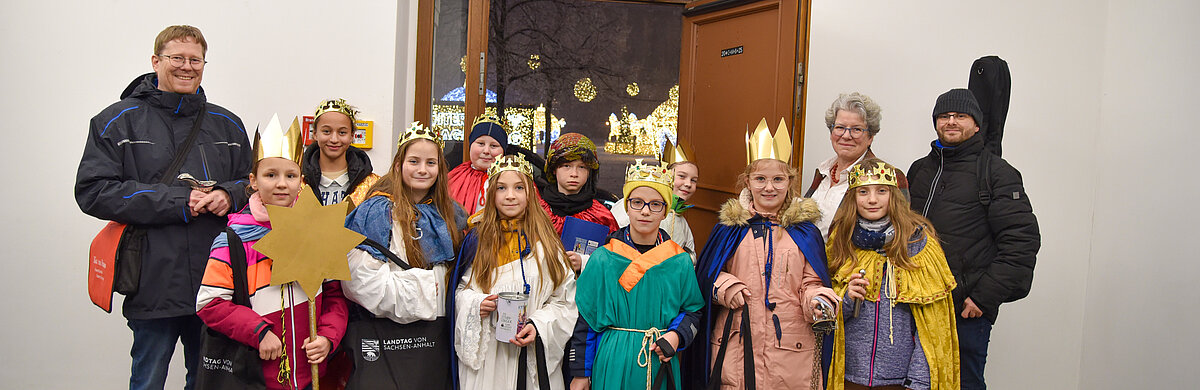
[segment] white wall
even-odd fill
[[[394,145],[393,123],[406,123],[412,115],[410,102],[400,100],[395,89],[412,90],[399,76],[411,74],[411,55],[397,54],[397,47],[411,51],[409,17],[416,17],[410,2],[246,1],[215,0],[188,3],[148,1],[7,2],[0,18],[0,47],[5,54],[0,65],[0,110],[7,147],[0,157],[10,173],[8,182],[20,189],[1,194],[0,220],[8,223],[0,240],[5,259],[0,264],[0,311],[6,314],[0,328],[4,359],[0,369],[0,388],[120,388],[128,385],[131,335],[118,308],[106,315],[88,302],[85,286],[87,244],[103,223],[80,212],[73,198],[73,184],[90,117],[112,102],[133,77],[152,70],[149,64],[155,35],[169,24],[188,24],[200,27],[210,45],[203,86],[210,100],[238,114],[250,130],[276,113],[290,121],[292,116],[310,115],[322,98],[343,97],[362,110],[362,118],[376,121],[376,148],[369,152],[378,172],[385,172]],[[182,364],[178,354],[167,387],[182,388]]]
[[[883,108],[882,130],[872,146],[878,156],[906,170],[911,162],[928,153],[935,134],[930,113],[937,95],[951,88],[966,87],[969,65],[978,57],[995,54],[1009,61],[1014,87],[1004,142],[1004,158],[1021,171],[1041,228],[1042,244],[1033,289],[1027,299],[1003,306],[993,332],[986,375],[992,387],[1000,389],[1036,389],[1161,388],[1179,384],[1183,365],[1197,360],[1194,313],[1177,311],[1175,300],[1196,299],[1195,274],[1195,250],[1151,246],[1197,230],[1193,224],[1169,217],[1172,195],[1191,195],[1198,186],[1193,182],[1178,182],[1183,188],[1166,192],[1154,185],[1179,176],[1153,168],[1178,166],[1197,143],[1194,129],[1182,118],[1158,114],[1185,112],[1196,103],[1195,46],[1197,6],[1191,2],[1020,1],[995,3],[948,1],[899,2],[895,1],[813,1],[806,128],[805,184],[811,181],[812,170],[832,153],[823,115],[839,92],[859,91],[873,97]],[[1152,137],[1138,130],[1142,122],[1157,132]]]
[[[1200,142],[1196,126],[1188,123],[1196,108],[1200,79],[1196,72],[1200,54],[1193,39],[1200,34],[1195,18],[1200,14],[1200,3],[1183,1],[1147,6],[1146,2],[1112,0],[1108,3],[1104,53],[1103,92],[1099,113],[1100,126],[1092,132],[1098,140],[1094,158],[1080,161],[1094,167],[1094,180],[1103,181],[1094,191],[1093,232],[1084,323],[1080,388],[1188,388],[1196,385],[1193,371],[1200,360],[1200,339],[1195,333],[1200,321],[1196,309],[1200,294],[1196,283],[1200,268],[1200,257],[1192,239],[1200,230],[1192,221],[1200,183],[1188,178],[1196,165],[1196,149]]]
[[[943,0],[915,2],[857,1],[813,1],[805,165],[808,171],[831,153],[821,114],[838,93],[857,90],[872,96],[884,107],[883,129],[873,146],[879,156],[903,167],[927,151],[934,134],[929,111],[938,93],[965,85],[971,60],[994,53],[1010,61],[1014,86],[1005,142],[1005,158],[1021,170],[1042,229],[1043,243],[1033,291],[1027,299],[1004,306],[993,337],[988,377],[994,389],[1161,388],[1182,385],[1185,370],[1200,358],[1195,315],[1197,255],[1184,245],[1198,232],[1186,211],[1200,186],[1190,179],[1185,164],[1200,144],[1187,114],[1197,102],[1196,47],[1198,5],[1189,1],[1133,2],[1128,0],[984,3]],[[166,25],[184,23],[202,27],[211,45],[204,86],[211,100],[239,114],[250,128],[276,111],[285,116],[306,114],[323,97],[343,96],[376,122],[376,148],[370,155],[382,173],[396,136],[390,130],[411,120],[415,2],[354,2],[336,9],[317,1],[282,2],[210,1],[186,8],[161,2],[112,0],[64,5],[24,2],[9,4],[0,18],[0,110],[7,147],[0,157],[18,191],[3,191],[0,220],[10,223],[1,236],[0,300],[0,345],[5,346],[0,388],[122,388],[128,379],[130,334],[120,314],[104,314],[88,302],[84,285],[86,244],[103,223],[79,212],[73,198],[73,181],[89,118],[114,100],[131,78],[148,70],[153,36]],[[180,388],[182,372],[175,366],[168,388]],[[317,54],[353,52],[350,60]]]

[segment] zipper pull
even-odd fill
[[[775,331],[775,334],[778,342],[780,341],[782,336],[782,332],[779,318],[776,314],[772,314]]]

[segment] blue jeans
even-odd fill
[[[189,390],[194,387],[196,369],[198,361],[200,345],[201,320],[195,315],[145,320],[128,319],[128,326],[133,332],[134,340],[131,350],[132,364],[130,382],[130,390],[155,390],[164,388],[169,364],[176,345],[176,340],[180,340],[184,347],[185,364],[187,369],[185,389]]]
[[[985,317],[966,319],[956,317],[960,349],[961,377],[961,390],[985,390],[984,371],[987,355],[987,351],[992,325]]]

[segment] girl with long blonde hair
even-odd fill
[[[930,389],[958,389],[960,380],[958,346],[951,292],[956,285],[931,223],[910,208],[898,185],[898,172],[894,167],[878,159],[868,158],[853,167],[849,174],[849,188],[832,220],[827,252],[835,292],[842,297],[842,309],[836,319],[834,354],[830,371],[830,381],[829,390],[885,388]]]
[[[471,218],[472,229],[464,239],[450,284],[453,291],[453,326],[459,385],[460,389],[515,389],[522,381],[532,388],[541,384],[553,389],[564,389],[561,370],[565,344],[571,336],[578,315],[575,303],[575,276],[568,263],[562,246],[547,214],[537,203],[538,195],[530,164],[518,156],[502,156],[490,166],[485,206]],[[524,297],[524,320],[517,325],[515,336],[506,340],[497,339],[497,300],[502,295]],[[535,364],[521,373],[519,364],[531,353],[536,354]]]

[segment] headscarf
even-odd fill
[[[597,177],[599,167],[595,144],[584,135],[577,133],[567,133],[562,135],[551,144],[546,164],[545,175],[548,184],[542,192],[542,198],[551,206],[551,210],[555,215],[568,216],[576,214],[590,208],[595,197]],[[587,180],[578,193],[571,195],[564,194],[558,190],[555,172],[556,168],[562,165],[575,160],[582,160],[590,170]]]

